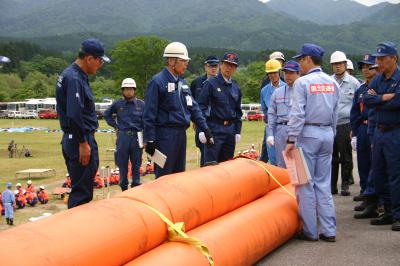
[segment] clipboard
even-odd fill
[[[296,186],[301,185],[308,184],[311,179],[311,175],[302,150],[301,147],[297,147],[291,151],[291,158],[288,158],[285,153],[285,151],[282,151],[283,156],[292,184]]]
[[[158,165],[159,167],[163,168],[165,164],[167,157],[166,155],[165,155],[157,149],[155,149],[155,151],[153,155],[151,157],[151,155],[147,153],[148,158],[154,163]]]

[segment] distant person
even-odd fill
[[[280,71],[282,67],[281,63],[275,59],[271,59],[265,63],[265,70],[269,78],[270,82],[263,87],[260,92],[261,107],[264,114],[264,118],[268,118],[268,109],[270,105],[271,97],[274,91],[278,88],[285,85],[285,82],[280,79]],[[266,133],[266,137],[268,158],[268,162],[271,164],[276,165],[275,147],[270,143],[268,146],[268,137],[269,137],[267,127],[266,125],[265,129]]]
[[[136,98],[136,83],[134,79],[130,78],[125,78],[121,84],[121,90],[123,98],[113,103],[104,113],[104,117],[108,125],[112,126],[117,131],[116,158],[116,163],[119,167],[120,171],[120,176],[119,183],[122,191],[127,190],[129,182],[128,179],[128,162],[131,161],[131,175],[132,177],[131,188],[137,186],[141,185],[140,178],[140,168],[142,161],[142,155],[143,141],[141,133],[143,132],[143,115],[145,104],[143,100]]]
[[[16,203],[14,194],[13,193],[11,190],[12,188],[12,183],[8,182],[6,186],[7,188],[2,194],[2,201],[5,211],[5,216],[7,224],[11,226],[13,225],[14,215],[14,207]]]
[[[14,140],[11,140],[11,141],[8,145],[9,158],[14,158],[15,156],[15,149],[16,145]]]
[[[203,85],[204,82],[208,79],[217,75],[218,73],[219,60],[216,56],[212,56],[212,55],[207,57],[204,63],[204,66],[205,74],[193,80],[190,86],[191,92],[193,97],[197,102],[200,95]],[[194,123],[195,131],[195,143],[197,148],[198,146],[200,153],[200,166],[204,166],[205,161],[204,160],[204,144],[199,141],[199,136],[200,131]]]
[[[44,186],[42,184],[39,188],[39,191],[37,192],[37,196],[40,203],[43,204],[47,204],[49,199],[49,197],[47,191],[46,191]]]
[[[262,144],[261,151],[260,160],[267,163],[269,159],[268,156],[266,140],[266,130],[264,130],[264,134]],[[274,59],[280,61],[282,68],[285,61],[285,59],[284,54],[278,51],[274,52],[269,55],[269,60],[270,60]],[[265,75],[261,85],[260,90],[261,91],[263,87],[265,87],[270,81],[269,77],[267,71]],[[268,117],[264,115],[264,121],[266,125],[267,123],[267,119]],[[284,81],[283,77],[280,77],[282,81]]]
[[[225,53],[221,61],[220,68],[220,73],[216,76],[210,78],[204,82],[201,94],[199,100],[200,109],[207,118],[207,125],[211,130],[214,142],[214,145],[206,145],[204,149],[205,159],[205,164],[213,164],[219,162],[223,162],[233,158],[236,144],[240,141],[242,124],[241,118],[242,114],[241,105],[242,93],[238,84],[233,78],[239,63],[239,59],[236,53]],[[199,138],[202,143],[207,142],[203,132],[200,131]]]
[[[77,59],[68,67],[61,74],[58,79],[56,89],[57,111],[59,118],[61,128],[63,132],[62,143],[62,150],[68,172],[71,178],[71,190],[68,201],[68,208],[72,208],[91,201],[93,197],[93,181],[98,169],[99,161],[98,147],[94,135],[98,125],[97,115],[95,109],[94,96],[90,87],[88,75],[95,74],[102,66],[104,62],[111,62],[104,52],[104,47],[102,43],[96,39],[86,39],[81,45]]]
[[[350,112],[352,105],[355,92],[360,86],[360,82],[346,71],[347,63],[347,58],[344,52],[336,51],[331,54],[330,63],[334,73],[332,76],[340,86],[340,97],[339,102],[337,126],[333,150],[332,166],[331,189],[332,194],[338,194],[337,184],[339,173],[339,164],[341,167],[341,196],[350,196],[349,185],[353,183],[353,161],[350,134],[351,130],[350,119]]]
[[[267,144],[270,146],[275,146],[276,158],[276,162],[278,167],[287,168],[282,153],[286,146],[287,136],[287,125],[289,120],[289,116],[293,100],[293,87],[294,83],[300,76],[300,65],[294,61],[288,61],[283,68],[284,77],[286,84],[276,89],[272,94],[268,111]]]

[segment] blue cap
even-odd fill
[[[324,50],[323,48],[319,46],[314,44],[307,43],[303,45],[299,54],[293,57],[293,59],[297,59],[302,57],[307,56],[322,57],[324,54]]]
[[[82,42],[81,46],[80,51],[91,55],[93,56],[102,58],[104,62],[108,63],[111,62],[110,58],[105,55],[104,49],[104,45],[99,40],[95,39],[91,38],[93,39],[88,39]]]
[[[379,43],[376,49],[376,53],[371,55],[378,57],[381,56],[395,55],[398,55],[398,52],[396,48],[396,44],[395,44],[392,42],[381,42],[383,43]]]
[[[239,60],[237,54],[233,53],[228,53],[224,54],[222,61],[237,65],[239,64]]]
[[[289,61],[284,64],[283,71],[288,70],[286,71],[296,72],[300,72],[300,66],[298,62],[292,60],[290,61]]]
[[[375,61],[376,57],[372,55],[367,53],[366,55],[365,53],[363,60],[358,62],[357,63],[359,69],[361,69],[364,64],[369,65],[375,65]]]
[[[215,66],[219,64],[219,59],[215,56],[208,56],[205,61],[204,63],[212,66]]]
[[[6,184],[7,188],[11,188],[12,187],[12,183],[10,182],[9,182]]]

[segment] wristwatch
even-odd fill
[[[296,141],[296,137],[292,136],[289,136],[287,140],[287,144],[294,144]]]

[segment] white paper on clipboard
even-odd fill
[[[138,140],[138,142],[139,148],[143,148],[143,133],[144,132],[141,131],[137,132]]]
[[[156,164],[160,167],[163,168],[165,164],[167,157],[167,156],[162,153],[157,149],[155,149],[155,151],[153,155],[147,154],[148,158],[150,158],[151,161]]]

